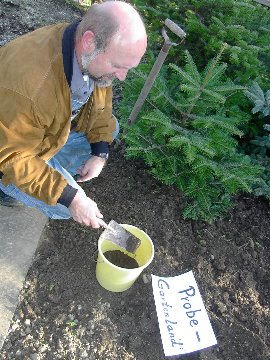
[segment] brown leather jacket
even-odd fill
[[[71,95],[63,64],[62,43],[63,33],[69,24],[58,24],[39,29],[18,38],[3,46],[0,50],[0,171],[3,175],[1,180],[4,185],[12,183],[24,192],[51,205],[55,205],[67,184],[66,179],[58,172],[47,165],[46,161],[55,155],[65,143],[70,131],[71,103]],[[95,88],[92,95],[79,114],[76,119],[77,126],[76,130],[85,132],[90,143],[97,143],[101,141],[111,143],[113,133],[115,129],[115,122],[112,117],[112,88]]]

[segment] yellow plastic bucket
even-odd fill
[[[100,285],[107,290],[114,292],[121,292],[129,289],[141,273],[151,262],[154,256],[154,246],[149,236],[143,231],[134,226],[125,224],[120,224],[128,231],[141,240],[141,243],[134,254],[128,252],[109,241],[101,235],[98,242],[98,256],[96,268],[96,278]],[[113,250],[119,250],[125,254],[135,259],[139,266],[138,268],[128,269],[119,267],[111,263],[103,254],[107,251],[111,251]]]

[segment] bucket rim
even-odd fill
[[[119,224],[122,226],[127,230],[129,229],[127,228],[133,228],[143,233],[147,238],[148,239],[151,246],[151,256],[149,260],[143,265],[136,268],[130,269],[120,267],[110,262],[104,255],[102,249],[101,251],[101,246],[105,239],[103,239],[100,237],[98,241],[98,255],[100,255],[101,256],[103,261],[114,268],[124,271],[131,272],[129,271],[134,271],[142,270],[148,266],[152,261],[154,257],[154,253],[155,251],[153,243],[149,235],[142,230],[135,226],[127,224]]]

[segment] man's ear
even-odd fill
[[[90,53],[94,51],[95,49],[95,36],[93,32],[89,30],[83,34],[83,35],[81,39],[81,43],[82,51],[86,53]]]

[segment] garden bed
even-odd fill
[[[269,303],[270,267],[269,258],[270,210],[265,200],[243,195],[237,199],[235,208],[226,218],[209,224],[197,221],[184,221],[180,214],[184,204],[181,195],[174,189],[163,186],[150,177],[140,162],[126,161],[120,149],[114,151],[102,175],[84,187],[89,196],[96,200],[107,221],[112,218],[119,222],[135,225],[147,232],[154,242],[156,253],[152,264],[128,291],[121,293],[111,293],[100,287],[95,278],[97,241],[101,232],[79,225],[73,221],[50,221],[44,232],[32,266],[29,271],[14,318],[15,323],[4,345],[2,353],[3,359],[16,359],[15,353],[22,354],[22,358],[59,359],[88,359],[117,360],[128,359],[147,360],[164,359],[151,285],[148,281],[151,273],[160,276],[172,276],[193,270],[219,344],[212,349],[180,357],[184,359],[235,360],[265,360],[269,358],[270,343],[269,339],[270,323]]]

